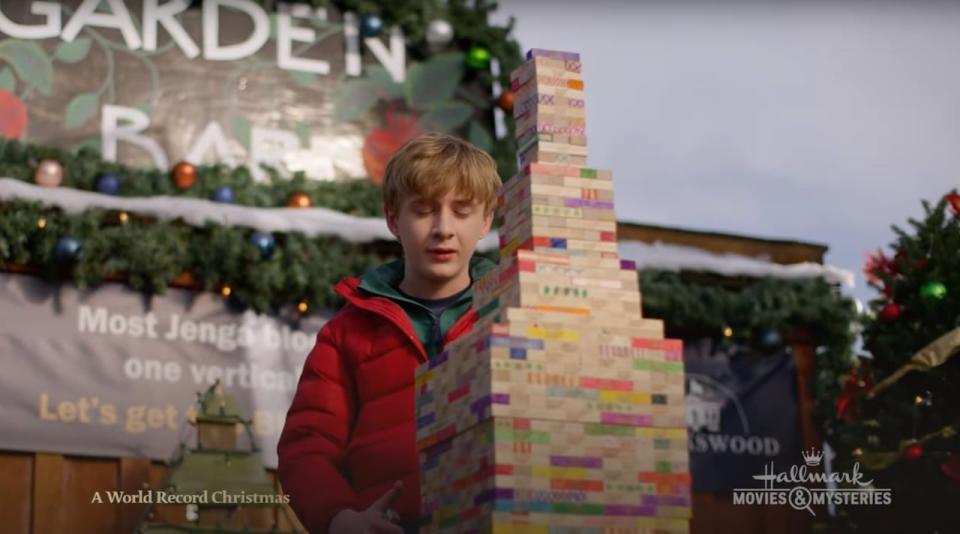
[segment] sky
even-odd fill
[[[866,284],[861,271],[865,254],[894,241],[891,223],[905,228],[909,217],[922,217],[921,199],[936,201],[960,183],[960,2],[923,1],[689,2],[666,1],[574,1],[502,0],[490,22],[504,24],[512,14],[516,20],[514,35],[523,49],[540,48],[579,52],[583,66],[590,166],[614,171],[616,216],[623,221],[817,243],[829,246],[825,262],[857,273],[856,287],[847,292],[865,302],[877,296]]]

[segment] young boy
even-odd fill
[[[299,519],[312,534],[343,534],[416,532],[419,519],[419,465],[415,446],[414,369],[458,337],[469,332],[477,317],[472,310],[472,283],[495,266],[494,262],[473,255],[477,242],[489,232],[500,183],[494,160],[489,155],[457,137],[429,133],[407,142],[389,161],[383,186],[385,215],[389,229],[400,240],[404,258],[367,271],[360,280],[346,277],[335,288],[348,302],[318,333],[316,345],[307,358],[278,446],[280,480]]]

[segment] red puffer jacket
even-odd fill
[[[291,496],[291,505],[304,526],[313,534],[325,534],[334,515],[345,508],[364,510],[387,491],[396,480],[403,480],[404,487],[392,507],[400,513],[402,524],[418,524],[420,503],[419,462],[415,446],[414,369],[427,359],[427,354],[403,308],[388,298],[357,290],[360,280],[346,277],[335,289],[349,301],[318,333],[316,345],[308,357],[278,445],[279,464],[278,471],[284,492]],[[476,313],[469,309],[447,330],[443,345],[470,331],[476,320]]]

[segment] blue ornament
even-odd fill
[[[212,195],[212,200],[216,202],[225,203],[233,203],[234,199],[234,195],[231,187],[224,185],[225,186],[220,186],[215,189]]]
[[[774,330],[767,330],[762,333],[760,340],[761,344],[766,348],[771,349],[781,346],[784,341],[782,335],[778,331]]]
[[[273,236],[269,233],[257,232],[251,235],[250,242],[260,251],[262,259],[266,259],[273,255],[275,245],[275,241]]]
[[[380,35],[383,31],[383,21],[379,16],[373,15],[367,15],[362,18],[361,23],[360,30],[363,37],[375,37]]]
[[[120,188],[120,178],[113,174],[102,174],[97,179],[95,185],[96,191],[102,194],[113,195],[118,195]]]
[[[71,262],[76,260],[80,255],[82,251],[82,245],[79,239],[70,236],[66,236],[59,239],[55,245],[54,254],[55,258],[61,262]]]

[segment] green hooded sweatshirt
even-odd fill
[[[402,307],[409,317],[414,329],[427,352],[428,357],[432,357],[440,352],[442,341],[450,327],[471,307],[473,298],[473,283],[496,266],[494,262],[484,257],[475,254],[470,260],[469,269],[472,284],[455,302],[443,311],[439,319],[440,339],[433,339],[435,317],[429,308],[401,293],[398,288],[404,276],[404,263],[402,258],[368,270],[361,278],[359,288],[371,294],[389,298]]]

